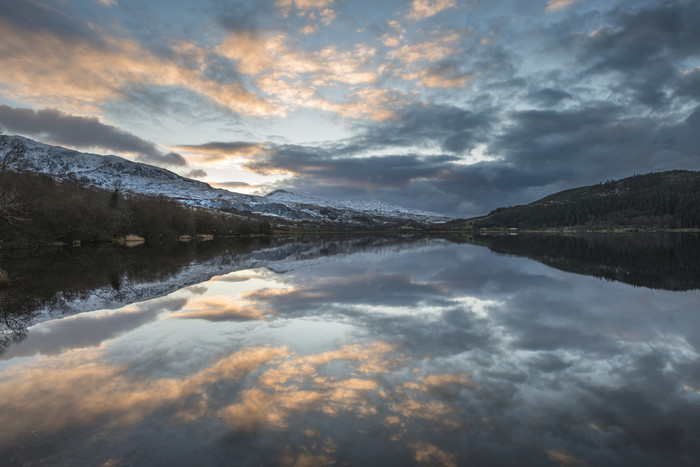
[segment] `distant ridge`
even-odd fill
[[[618,180],[613,180],[595,185],[564,190],[526,205],[499,208],[490,212],[487,216],[473,220],[473,228],[505,228],[540,229],[566,227],[577,227],[589,229],[606,229],[618,227],[639,228],[700,228],[700,171],[674,170],[633,176]]]
[[[210,186],[206,183],[181,176],[162,168],[125,159],[114,155],[106,156],[81,152],[38,142],[27,138],[16,136],[26,145],[26,154],[17,166],[27,171],[46,174],[56,179],[71,179],[85,185],[108,189],[119,188],[122,192],[129,193],[164,196],[190,206],[212,209],[266,219],[276,224],[306,225],[313,228],[348,229],[366,228],[381,229],[405,226],[419,227],[445,222],[452,219],[427,212],[403,208],[374,201],[329,201],[304,197],[282,190],[277,190],[265,196],[246,195]]]

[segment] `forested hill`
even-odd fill
[[[566,190],[546,197],[530,204],[497,209],[472,224],[476,228],[508,228],[537,229],[563,227],[580,227],[596,229],[617,227],[690,228],[700,227],[700,171],[675,170],[634,176],[619,180]]]

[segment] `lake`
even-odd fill
[[[31,257],[3,257],[0,266],[12,274],[12,286],[0,290],[3,327],[0,362],[0,465],[447,465],[699,465],[700,456],[700,238],[696,235],[618,235],[614,236],[354,236],[194,243],[159,247],[54,249]]]

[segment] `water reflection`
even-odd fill
[[[645,287],[672,290],[689,290],[700,289],[700,235],[695,233],[648,233],[646,234],[625,234],[607,235],[603,234],[573,235],[491,235],[487,234],[465,237],[465,241],[486,246],[496,252],[529,257],[543,263],[566,271],[589,275]]]
[[[486,248],[436,239],[410,244],[378,241],[332,257],[317,253],[232,272],[145,302],[36,324],[25,341],[9,348],[0,364],[0,453],[8,463],[147,465],[333,465],[695,465],[700,459],[696,441],[700,436],[700,292],[657,290],[568,273],[522,257],[495,255]]]

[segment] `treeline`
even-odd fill
[[[526,229],[533,229],[574,226],[595,229],[619,227],[658,228],[700,228],[700,172],[686,171],[670,171],[636,176],[616,181],[610,181],[592,186],[563,191],[527,205],[495,209],[484,218],[474,223],[474,228],[503,228],[514,227]]]
[[[272,233],[268,222],[225,213],[189,208],[167,198],[122,193],[119,189],[107,190],[85,186],[77,181],[57,181],[46,175],[6,171],[0,178],[0,242],[6,246],[30,246],[50,242],[72,242],[76,240],[87,243],[108,241],[130,234],[144,237],[147,241],[175,239],[182,235],[210,234],[216,236],[262,234]]]

